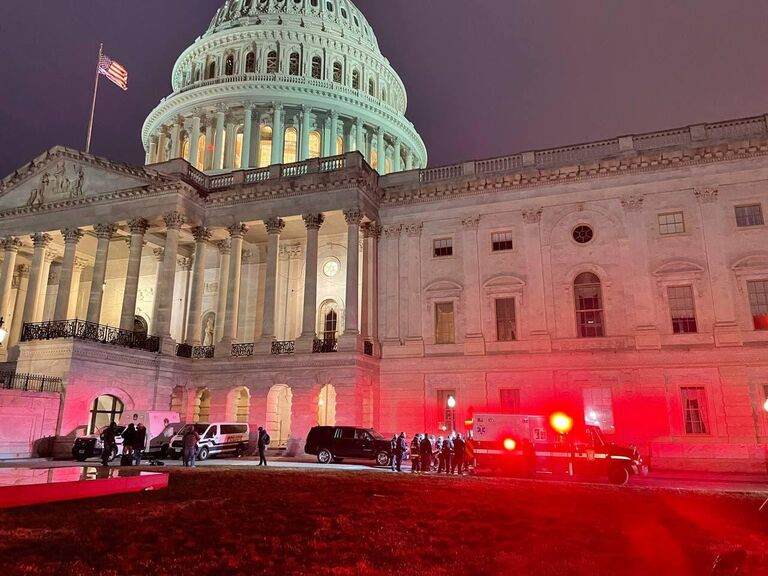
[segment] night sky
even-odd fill
[[[408,116],[426,142],[432,166],[529,150],[768,112],[768,3],[763,0],[681,0],[677,1],[565,0],[356,0],[377,34],[382,51],[402,77],[409,94]],[[162,97],[170,94],[170,72],[177,56],[204,31],[221,0],[42,0],[18,2],[0,1],[0,58],[3,68],[0,90],[0,175],[6,175],[56,143],[83,150],[99,41],[105,42],[105,52],[127,66],[130,74],[129,92],[124,93],[102,77],[92,152],[113,159],[142,164],[144,155],[139,138],[142,122]]]

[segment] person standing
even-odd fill
[[[396,446],[394,456],[396,470],[401,473],[401,466],[404,455],[408,449],[408,445],[405,433],[401,432],[399,436],[396,440]]]
[[[429,473],[431,468],[432,454],[432,443],[427,433],[425,433],[423,438],[420,444],[420,468],[422,472]]]
[[[436,443],[434,445],[434,453],[438,463],[437,472],[442,474],[444,467],[443,448],[444,440],[443,436],[439,436]]]
[[[147,437],[146,428],[142,423],[138,423],[133,439],[133,453],[134,465],[138,466],[141,462],[142,451],[145,450]]]
[[[390,467],[391,471],[395,471],[396,454],[398,443],[398,438],[397,434],[393,434],[393,436],[390,442]]]
[[[257,443],[260,460],[258,466],[267,466],[267,461],[265,455],[267,446],[270,442],[270,437],[266,430],[260,426],[258,429],[258,438]]]
[[[195,462],[197,443],[201,438],[194,425],[189,424],[182,438],[183,452],[183,463],[185,467],[195,467]]]
[[[136,432],[134,424],[130,423],[126,428],[122,435],[123,443],[122,452],[121,465],[129,465],[132,458],[133,450],[133,443]]]
[[[418,433],[414,435],[410,445],[411,465],[411,472],[415,473],[419,471],[420,452],[420,436]]]
[[[107,467],[113,451],[116,447],[116,441],[117,425],[113,420],[102,434],[103,445],[102,454],[102,464]]]
[[[463,475],[463,467],[465,451],[465,443],[460,432],[458,433],[456,438],[454,441],[454,451],[451,472],[457,471],[458,475]]]
[[[449,436],[444,439],[441,449],[441,454],[442,464],[445,468],[445,473],[450,475],[451,471],[453,447],[453,443],[452,436]]]

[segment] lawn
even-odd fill
[[[0,511],[0,575],[180,574],[215,575],[237,574],[356,575],[376,574],[419,575],[596,574],[707,575],[718,552],[746,551],[742,574],[768,574],[768,511],[757,512],[762,500],[756,496],[703,494],[670,490],[485,478],[427,477],[376,473],[239,469],[172,470],[169,490]]]

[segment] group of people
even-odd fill
[[[415,434],[410,444],[411,462],[411,473],[427,473],[432,472],[461,475],[468,471],[469,465],[474,463],[474,449],[473,442],[470,436],[465,437],[460,433],[453,432],[449,436],[437,436],[426,434]]]
[[[136,424],[130,423],[122,433],[123,447],[121,461],[121,465],[132,464],[137,466],[141,464],[142,452],[146,449],[147,435],[146,427],[140,422]],[[103,445],[101,457],[103,466],[107,466],[117,448],[117,424],[113,421],[104,431],[102,434]]]

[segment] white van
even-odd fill
[[[217,423],[203,424],[199,423],[185,425],[172,439],[168,454],[175,459],[180,458],[183,452],[183,437],[189,426],[193,426],[200,436],[197,446],[197,460],[206,460],[209,456],[220,454],[233,454],[236,458],[245,454],[248,447],[250,430],[248,424],[242,423]]]
[[[166,451],[174,430],[173,424],[178,424],[180,421],[179,413],[171,411],[143,410],[124,411],[119,421],[118,425],[126,427],[133,422],[134,426],[140,423],[144,425],[146,429],[146,440],[144,453],[159,456]]]

